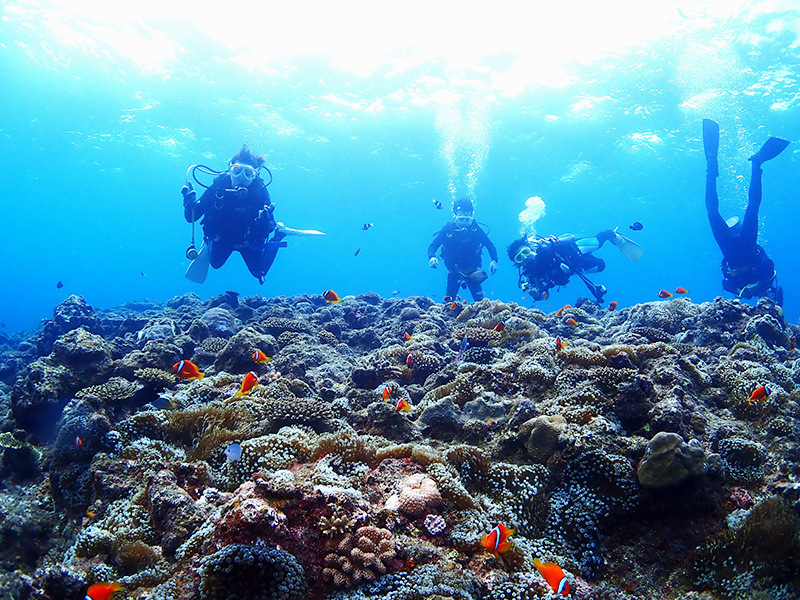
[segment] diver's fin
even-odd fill
[[[615,236],[610,241],[620,250],[622,254],[632,262],[637,263],[641,258],[643,254],[643,249],[640,245],[616,232],[615,229]]]
[[[770,137],[764,144],[759,151],[750,157],[749,160],[759,164],[761,164],[776,157],[789,145],[789,141],[774,137]]]
[[[729,229],[736,227],[740,220],[739,217],[735,216],[731,217],[725,221]]]
[[[703,143],[705,155],[708,167],[708,172],[715,177],[719,176],[718,165],[719,131],[719,125],[715,121],[708,119],[703,119]]]
[[[186,278],[195,283],[201,284],[205,282],[207,275],[210,262],[210,250],[207,244],[204,243],[195,259],[190,264],[185,274]]]

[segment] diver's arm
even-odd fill
[[[436,236],[430,245],[428,246],[427,253],[429,259],[435,257],[436,254],[440,246],[442,246],[446,238],[445,230],[443,227],[436,235]]]
[[[489,254],[492,261],[496,263],[498,260],[498,254],[495,245],[491,241],[486,233],[483,229],[479,229],[482,235],[481,243],[486,249]]]

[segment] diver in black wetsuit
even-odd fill
[[[245,144],[240,151],[230,161],[227,171],[218,175],[198,200],[189,182],[182,189],[185,219],[191,223],[203,216],[204,245],[199,257],[195,251],[195,263],[202,259],[216,269],[223,265],[234,250],[240,253],[252,275],[262,283],[273,262],[280,247],[285,247],[285,229],[274,220],[273,213],[275,206],[271,201],[266,185],[258,173],[265,163],[265,157],[253,155]],[[191,277],[191,267],[186,276],[200,283],[205,279],[205,270],[199,276]],[[274,232],[270,241],[266,239]]]
[[[597,301],[602,303],[606,290],[605,286],[593,284],[584,273],[596,273],[605,270],[605,261],[591,254],[610,240],[631,262],[638,262],[642,254],[642,249],[639,245],[611,230],[603,230],[594,237],[578,238],[573,235],[554,236],[532,239],[525,237],[517,239],[508,246],[507,252],[510,259],[520,270],[518,285],[535,300],[546,300],[551,288],[564,286],[568,284],[572,275],[577,275],[586,285]]]
[[[482,249],[486,247],[491,259],[489,267],[491,274],[496,274],[498,257],[496,248],[487,235],[474,219],[474,209],[472,201],[465,198],[457,201],[454,205],[454,219],[444,225],[428,248],[429,266],[434,269],[438,266],[437,251],[441,246],[441,255],[448,270],[445,302],[451,302],[456,296],[460,285],[469,289],[474,300],[479,301],[485,297],[480,284],[489,277],[481,268]]]
[[[774,263],[757,242],[758,228],[758,213],[762,197],[762,164],[778,156],[788,145],[788,141],[773,137],[769,138],[759,151],[748,159],[752,162],[751,178],[747,208],[742,222],[737,218],[724,220],[719,211],[719,200],[716,187],[716,180],[719,175],[718,165],[719,125],[714,121],[703,119],[703,138],[707,167],[705,199],[707,212],[713,235],[723,254],[721,268],[723,275],[722,288],[745,299],[756,297],[769,297],[779,305],[783,303],[783,289],[778,285]]]

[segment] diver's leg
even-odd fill
[[[239,251],[250,273],[262,283],[265,272],[263,269],[263,252],[262,248],[245,247],[247,248],[241,248]]]
[[[584,272],[591,273],[596,273],[600,272],[604,270],[606,266],[604,260],[596,256],[587,254],[582,257],[582,264],[581,266]]]
[[[707,213],[713,235],[724,256],[727,255],[732,251],[735,241],[727,224],[719,212],[719,200],[716,185],[716,176],[709,167],[706,177],[705,201]]]
[[[231,245],[219,240],[210,241],[210,264],[213,268],[218,269],[224,264],[234,249]]]
[[[479,301],[483,299],[485,295],[482,289],[481,283],[476,282],[467,280],[467,285],[470,292],[474,301]]]
[[[740,244],[755,245],[757,240],[758,228],[758,214],[762,198],[762,176],[763,172],[759,164],[754,160],[752,166],[748,205],[745,214],[740,235]]]
[[[459,287],[461,280],[461,275],[456,271],[448,271],[446,289],[445,297],[451,297],[454,301],[458,293]]]

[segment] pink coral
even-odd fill
[[[399,495],[399,509],[405,513],[414,516],[421,516],[428,513],[442,503],[442,496],[435,481],[426,475],[422,474],[415,474],[408,477],[403,481]]]

